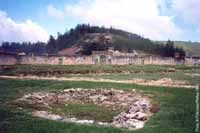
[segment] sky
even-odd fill
[[[99,26],[112,27],[135,33],[152,40],[166,40],[170,39],[172,40],[195,41],[200,41],[200,0],[0,0],[0,42],[6,41],[13,42],[33,42],[40,41],[47,42],[50,34],[56,37],[58,32],[63,33],[74,27],[78,24],[84,23]]]

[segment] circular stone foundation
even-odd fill
[[[134,90],[130,90],[124,91],[126,90],[112,89],[90,89],[74,88],[66,89],[62,91],[54,92],[36,92],[29,94],[23,96],[15,101],[19,106],[25,109],[28,107],[31,107],[33,111],[32,113],[34,117],[35,116],[45,118],[52,120],[56,120],[66,122],[71,122],[83,124],[91,124],[106,125],[121,128],[126,128],[130,130],[138,129],[143,127],[144,125],[150,118],[155,112],[151,112],[152,108],[151,100],[147,97],[143,96],[138,92]],[[120,112],[109,121],[100,121],[92,119],[92,117],[88,119],[78,118],[76,116],[70,117],[57,111],[54,110],[61,106],[68,106],[69,103],[71,105],[76,104],[80,105],[89,104],[94,105],[97,107],[103,108],[107,110],[107,113],[114,112]]]

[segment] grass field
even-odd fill
[[[114,83],[104,83],[80,81],[56,81],[34,80],[18,80],[0,79],[0,133],[124,133],[128,132],[139,133],[194,133],[195,127],[195,89],[177,88],[163,87],[145,86],[132,84]],[[144,94],[153,96],[153,100],[159,103],[160,107],[159,111],[146,123],[144,128],[138,130],[132,131],[110,127],[91,125],[82,125],[71,123],[66,123],[54,121],[33,117],[31,114],[24,110],[20,110],[9,105],[9,102],[28,93],[40,91],[55,91],[67,89],[68,88],[89,88],[93,89],[100,88],[106,88],[108,89],[113,88],[126,90],[130,90],[134,89],[140,91]],[[48,69],[52,71],[55,70],[100,70],[106,70],[121,69],[131,71],[143,71],[144,78],[158,78],[158,75],[163,76],[161,72],[167,73],[166,70],[171,70],[171,68],[175,69],[175,72],[169,72],[169,74],[175,74],[170,77],[178,76],[175,78],[180,79],[185,77],[175,75],[178,73],[199,73],[200,71],[198,67],[173,66],[174,67],[164,66],[153,66],[102,66],[53,66],[15,66],[14,69],[6,71],[1,71],[1,75],[14,74],[18,71],[23,71],[44,70]],[[100,119],[103,117],[112,116],[114,112],[110,113],[91,105],[88,105],[83,107],[79,105],[71,105],[63,110],[72,115],[77,115],[75,110],[78,108],[87,113],[92,112],[102,114],[95,119]],[[106,78],[124,79],[126,78],[139,77],[141,73],[136,74],[132,73],[128,74],[116,74],[97,75]],[[193,79],[186,78],[193,81],[195,84],[199,82],[199,77],[193,77]],[[88,76],[87,74],[80,76]],[[110,115],[104,115],[105,113]]]
[[[107,79],[126,80],[137,79],[137,78],[149,80],[157,80],[163,78],[170,78],[174,80],[184,80],[189,82],[190,84],[195,85],[200,83],[200,76],[189,76],[185,74],[200,74],[200,66],[168,66],[162,65],[164,66],[156,65],[135,65],[115,66],[105,65],[101,66],[89,65],[90,66],[85,65],[81,66],[77,65],[78,66],[64,66],[60,65],[56,66],[48,65],[17,65],[10,68],[4,70],[0,69],[0,75],[15,75],[18,73],[24,73],[28,74],[31,73],[35,74],[41,73],[46,76],[47,75],[59,77],[83,77],[102,78]],[[102,73],[98,74],[99,70]]]
[[[157,72],[167,72],[168,70],[171,71],[168,68],[169,66],[148,65],[142,66],[144,65],[126,65],[122,66],[106,65],[74,65],[67,66],[59,65],[17,65],[13,66],[7,66],[8,68],[3,71],[0,69],[1,70],[0,72],[1,76],[3,74],[15,75],[14,74],[22,72],[31,72],[38,71],[43,72],[50,71],[70,71],[74,72],[79,71],[84,71],[89,72],[95,70],[108,70],[106,71],[113,70],[118,71],[122,70],[126,71],[137,72],[143,71],[144,72],[152,72],[150,73]],[[181,69],[183,67],[177,67],[177,69]],[[184,69],[187,69],[187,67],[185,68],[184,66]],[[196,68],[195,66],[194,69]]]

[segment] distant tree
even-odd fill
[[[52,35],[51,34],[48,42],[47,45],[47,52],[50,53],[56,53],[57,52],[56,41]]]
[[[164,52],[165,56],[170,57],[174,57],[175,52],[174,43],[173,41],[168,40],[165,47],[165,54]]]

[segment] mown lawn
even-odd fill
[[[0,79],[0,133],[124,133],[128,132],[139,133],[194,133],[195,125],[195,89],[174,88],[143,86],[132,84],[110,83],[81,82],[59,81],[50,81],[22,80],[10,80]],[[140,91],[144,94],[152,94],[155,101],[159,102],[160,106],[159,112],[154,115],[146,124],[144,128],[139,130],[131,131],[109,127],[98,126],[92,125],[81,125],[70,123],[65,123],[47,120],[46,119],[36,118],[33,117],[28,113],[24,111],[20,111],[14,108],[8,106],[8,102],[22,96],[23,94],[28,93],[35,91],[53,91],[62,90],[68,88],[78,88],[89,88],[93,89],[98,88],[103,88],[130,89],[135,89]]]

